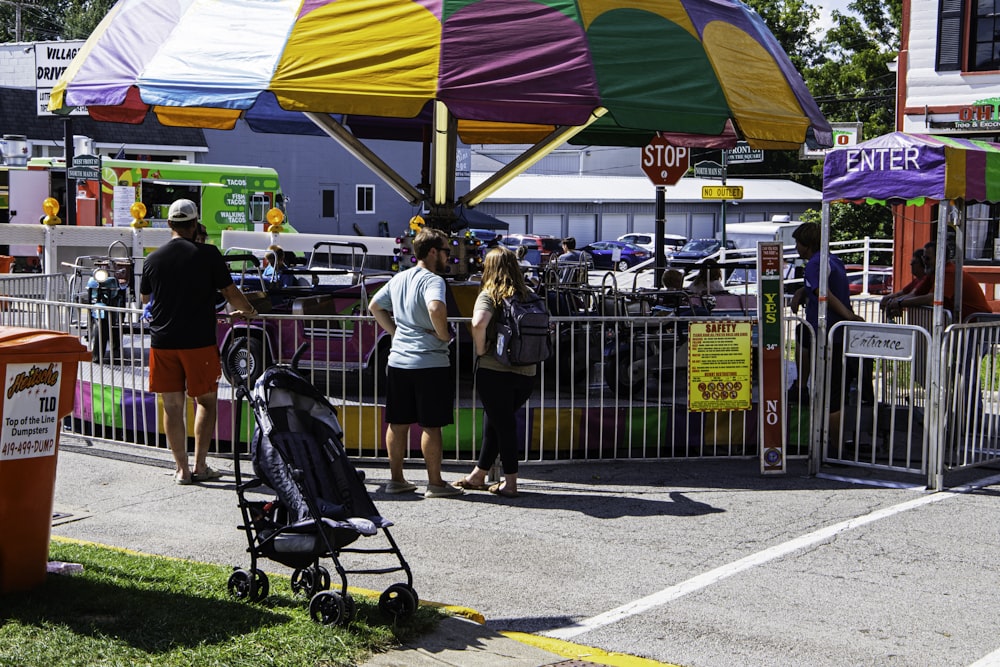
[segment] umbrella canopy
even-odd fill
[[[894,132],[861,143],[853,147],[831,151],[825,160],[823,196],[825,201],[848,200],[902,201],[919,205],[923,199],[938,200],[963,200],[973,202],[1000,201],[1000,144],[951,137]]]
[[[358,137],[426,138],[434,103],[442,103],[457,121],[457,133],[467,143],[533,143],[560,127],[590,125],[572,139],[576,144],[643,145],[658,131],[711,137],[736,132],[754,147],[781,149],[831,145],[832,132],[791,63],[759,16],[739,0],[216,0],[121,0],[101,23],[53,91],[49,108],[55,111],[86,105],[95,119],[139,123],[151,109],[164,124],[223,129],[243,118],[258,130],[316,132],[297,112],[333,114]]]

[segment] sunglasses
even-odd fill
[[[437,250],[444,253],[448,256],[450,257],[451,253],[451,248],[449,247],[438,247]]]

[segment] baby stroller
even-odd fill
[[[257,381],[252,393],[242,386],[237,394],[250,400],[257,423],[251,443],[251,459],[257,478],[245,482],[241,476],[240,456],[234,447],[236,489],[250,556],[250,569],[235,568],[227,584],[231,596],[256,602],[265,598],[269,590],[268,577],[256,564],[261,557],[295,568],[290,581],[293,592],[310,596],[309,613],[314,622],[347,625],[354,616],[355,604],[348,590],[347,574],[385,574],[405,571],[406,583],[394,583],[381,594],[378,608],[392,618],[403,618],[415,612],[419,599],[412,585],[412,572],[387,528],[393,524],[380,516],[363,483],[363,473],[356,470],[346,455],[341,439],[343,434],[333,406],[294,368],[303,346],[290,366],[269,367]],[[389,567],[348,570],[342,565],[340,557],[344,554],[394,554],[399,563]],[[369,538],[381,531],[388,543],[388,548],[346,548],[362,537]],[[278,496],[270,500],[250,499],[247,492],[267,485]],[[340,578],[339,591],[330,589],[332,576],[319,562],[328,557]]]

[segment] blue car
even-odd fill
[[[599,269],[605,268],[620,271],[624,271],[651,258],[653,253],[637,245],[618,241],[597,241],[580,249],[592,257],[594,268]]]

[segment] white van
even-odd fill
[[[803,223],[799,221],[790,221],[787,216],[777,216],[769,222],[751,222],[727,224],[725,229],[726,241],[732,241],[737,249],[756,249],[758,241],[780,241],[786,248],[790,246],[794,251],[795,241],[792,235],[795,229]]]
[[[655,252],[655,236],[653,232],[633,232],[619,237],[615,240],[622,242],[630,243],[643,248],[651,252]],[[688,241],[685,237],[679,235],[669,234],[664,234],[664,252],[667,257],[680,248]]]

